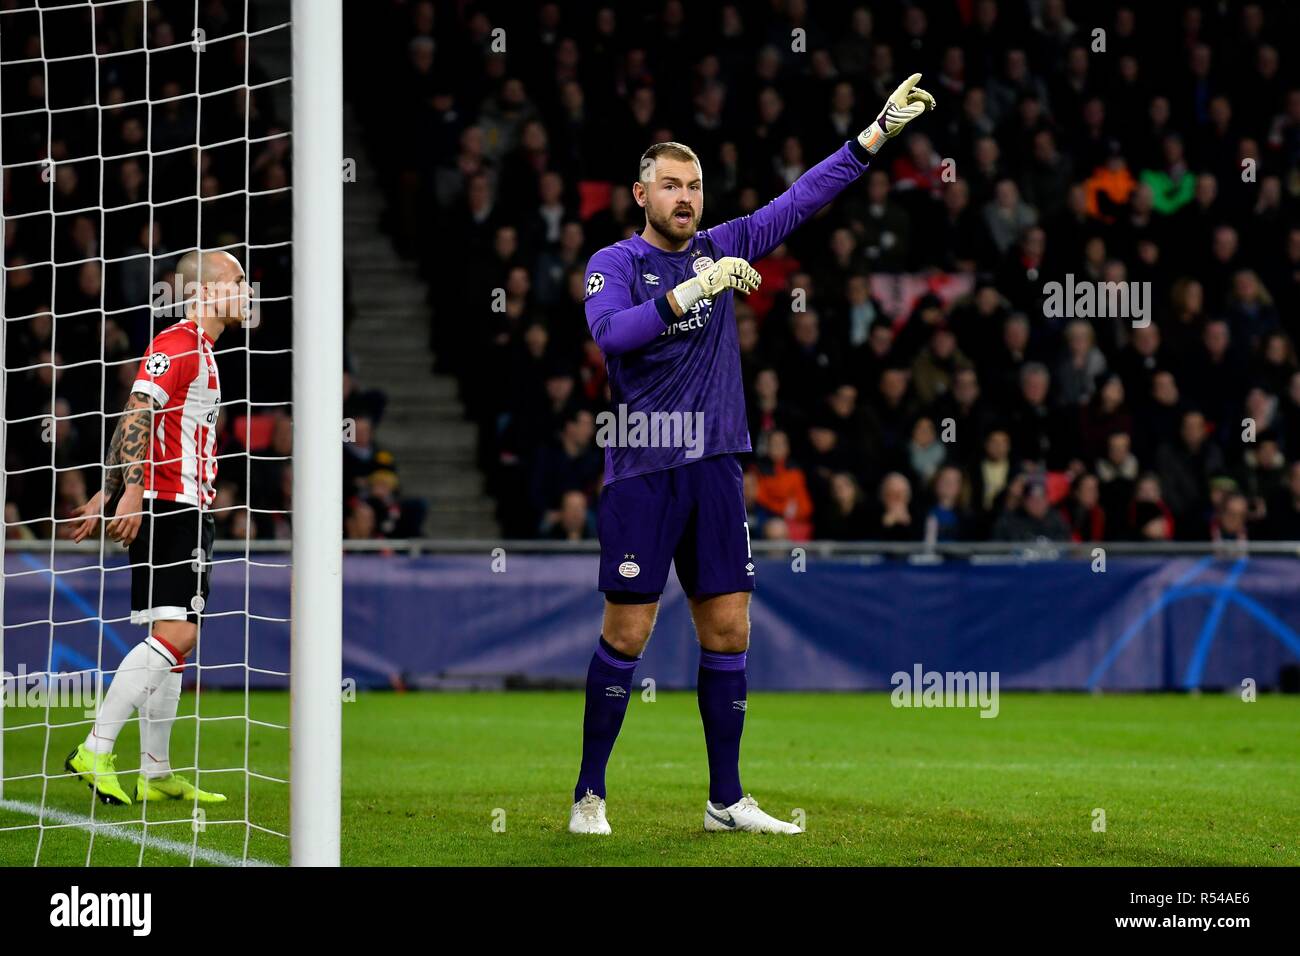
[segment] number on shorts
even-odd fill
[[[750,531],[747,520],[743,523],[746,536],[747,552],[747,559],[752,559],[752,554],[750,534]]]

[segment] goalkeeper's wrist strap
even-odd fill
[[[684,313],[705,297],[702,283],[698,277],[682,282],[672,290],[675,300]]]
[[[858,135],[858,141],[868,153],[875,155],[881,147],[888,140],[878,121],[873,123]]]

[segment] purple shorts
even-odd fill
[[[652,600],[664,591],[670,563],[675,563],[678,579],[688,596],[753,591],[754,571],[744,498],[742,468],[734,455],[718,455],[665,470],[618,480],[604,488],[599,501],[598,528],[601,551],[599,591]]]

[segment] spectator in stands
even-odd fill
[[[1013,408],[1010,419],[1010,429],[1013,452],[1022,461],[1036,462],[1051,467],[1062,467],[1074,445],[1071,433],[1071,417],[1048,402],[1052,378],[1046,367],[1037,361],[1023,365],[1020,374],[1020,399]]]
[[[596,430],[593,414],[585,409],[575,409],[567,416],[559,433],[552,442],[540,449],[533,464],[530,488],[530,500],[539,530],[554,526],[560,519],[561,498],[565,492],[576,490],[591,494],[598,487],[604,468],[603,457],[595,442]]]
[[[1217,445],[1209,441],[1206,420],[1202,412],[1191,410],[1184,414],[1178,440],[1167,443],[1158,450],[1156,462],[1164,497],[1172,512],[1181,538],[1192,541],[1205,535],[1209,501],[1208,491],[1210,479],[1224,474],[1225,466],[1222,453]]]
[[[915,519],[912,510],[912,488],[907,478],[899,472],[891,472],[881,480],[879,495],[879,509],[876,515],[872,537],[873,540],[906,542],[920,540],[924,531],[921,522]]]
[[[1044,540],[1055,542],[1071,541],[1071,530],[1059,511],[1051,507],[1045,484],[1039,480],[1019,475],[1012,482],[1012,494],[1008,497],[1007,508],[999,517],[993,529],[993,540],[1012,542],[1033,542]],[[1018,500],[1018,505],[1012,504]]]
[[[1174,539],[1177,528],[1173,513],[1163,499],[1159,477],[1150,472],[1140,477],[1135,487],[1134,498],[1130,505],[1129,527],[1137,540],[1151,542],[1170,541]]]
[[[1245,496],[1235,490],[1224,495],[1211,523],[1210,532],[1210,539],[1216,543],[1227,542],[1245,542],[1249,540],[1248,523],[1249,505]]]
[[[1281,492],[1286,480],[1286,462],[1280,448],[1276,433],[1269,429],[1259,433],[1255,444],[1247,446],[1242,456],[1242,468],[1243,476],[1242,491],[1247,496],[1250,506],[1250,520],[1255,523],[1267,519],[1269,502],[1276,500]]]
[[[945,445],[939,441],[934,422],[928,417],[922,416],[917,418],[913,426],[911,439],[907,447],[907,462],[908,470],[919,486],[928,485],[947,458],[947,450]]]
[[[933,417],[945,442],[948,461],[965,465],[977,454],[993,421],[993,412],[982,396],[979,379],[974,368],[960,369],[954,375],[951,391],[940,397],[932,409]]]
[[[952,464],[939,469],[933,479],[931,493],[933,502],[926,516],[924,528],[924,540],[929,544],[966,540],[970,529],[970,517],[965,504],[968,491],[962,470]]]
[[[1285,484],[1277,490],[1268,507],[1268,520],[1264,526],[1274,540],[1300,541],[1300,461],[1293,461],[1287,468]]]
[[[369,504],[363,499],[353,496],[348,499],[345,505],[344,538],[351,540],[368,540],[374,538],[376,529],[375,513]]]
[[[1066,349],[1057,367],[1056,377],[1057,387],[1057,401],[1061,405],[1073,408],[1087,405],[1095,394],[1097,379],[1107,371],[1107,361],[1095,344],[1095,337],[1091,324],[1082,320],[1074,320],[1067,325],[1065,332]]]
[[[953,377],[959,370],[971,368],[970,360],[958,349],[956,336],[946,324],[941,324],[933,328],[929,342],[913,362],[912,369],[912,380],[917,398],[923,405],[930,405],[950,390]]]
[[[1021,199],[1018,188],[1012,179],[1003,179],[995,184],[993,199],[984,206],[984,225],[999,255],[1006,255],[1018,241],[1023,233],[1037,222],[1037,212]]]
[[[849,472],[837,472],[830,478],[830,494],[828,503],[818,508],[815,523],[816,536],[821,539],[840,541],[863,541],[872,538],[873,522],[859,484]]]
[[[554,540],[577,541],[596,539],[596,522],[586,494],[582,490],[573,489],[563,493],[560,500],[560,507],[553,515],[553,520],[543,523],[542,537]]]
[[[768,433],[766,455],[759,461],[756,499],[759,506],[784,522],[789,540],[808,540],[811,535],[811,520],[813,516],[813,505],[803,470],[791,460],[790,442],[786,433],[778,429]]]
[[[1107,539],[1106,513],[1100,502],[1100,485],[1096,476],[1087,472],[1081,472],[1074,477],[1070,494],[1062,504],[1060,511],[1071,531],[1071,539],[1077,542],[1099,542]]]
[[[1000,510],[1000,499],[1017,472],[1013,468],[1010,457],[1011,445],[1010,438],[1005,428],[995,427],[985,438],[982,457],[974,463],[969,475],[972,509],[977,519],[979,537],[986,537],[990,530],[995,516]]]

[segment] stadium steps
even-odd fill
[[[431,374],[428,289],[414,265],[402,258],[380,226],[386,200],[377,185],[378,175],[362,148],[359,124],[350,105],[345,108],[344,135],[346,155],[355,158],[357,178],[344,189],[345,257],[351,281],[351,298],[356,310],[348,331],[348,347],[360,386],[381,388],[387,395],[387,404],[377,441],[396,456],[404,496],[423,498],[429,505],[423,532],[428,537],[454,539],[499,537],[495,502],[485,494],[483,475],[476,465],[477,429],[467,421],[454,378]]]

